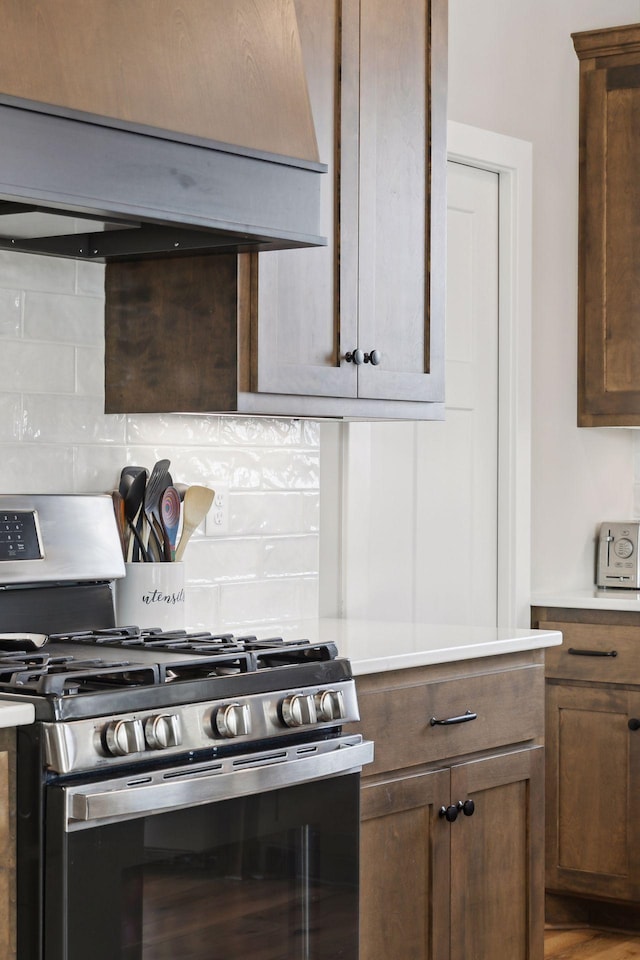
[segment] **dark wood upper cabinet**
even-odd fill
[[[407,0],[392,6],[382,0],[295,0],[298,30],[320,157],[329,167],[322,186],[321,233],[329,238],[326,248],[239,255],[234,269],[204,256],[187,280],[188,267],[176,269],[177,292],[170,294],[162,260],[139,265],[112,263],[107,266],[106,335],[107,339],[106,412],[203,410],[292,416],[438,419],[444,415],[444,312],[445,300],[447,0]],[[135,324],[145,330],[145,349],[160,352],[142,383],[136,375],[136,351],[128,350]],[[224,359],[224,404],[220,405],[220,365],[208,365],[211,352]],[[353,363],[355,351],[370,362]],[[183,354],[182,339],[192,346]],[[178,311],[164,309],[171,300]]]
[[[640,327],[637,320],[640,303],[640,182],[637,171],[640,160],[640,24],[572,35],[580,64],[580,153],[578,422],[580,426],[640,426]]]

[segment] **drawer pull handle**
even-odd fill
[[[590,650],[586,649],[568,648],[568,654],[576,656],[606,657],[617,657],[617,650],[606,651]]]
[[[636,718],[631,718],[628,722],[628,728],[632,731],[637,731],[640,727],[640,720]]]
[[[477,713],[473,713],[471,710],[467,710],[464,715],[442,719],[438,719],[435,717],[430,717],[430,726],[439,725],[451,725],[469,722],[473,720],[477,719]]]

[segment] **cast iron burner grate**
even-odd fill
[[[239,658],[246,656],[245,670],[310,662],[320,662],[337,658],[338,653],[336,645],[332,643],[313,644],[307,640],[286,641],[281,636],[259,640],[255,635],[236,637],[231,633],[212,634],[208,632],[188,632],[184,630],[163,631],[158,628],[147,628],[143,630],[135,626],[50,635],[49,641],[123,648],[192,653],[214,658],[235,655]]]
[[[81,688],[95,690],[117,686],[147,685],[160,682],[158,664],[132,664],[127,661],[105,663],[103,659],[80,659],[73,657],[52,657],[47,654],[26,654],[21,657],[16,653],[0,655],[0,690],[16,690],[39,694],[67,695],[77,693]]]
[[[22,692],[37,695],[71,696],[81,693],[105,692],[128,687],[143,687],[248,674],[280,667],[295,667],[300,664],[325,662],[337,658],[337,647],[331,643],[312,644],[308,640],[286,641],[281,638],[258,639],[254,636],[236,638],[231,634],[188,633],[184,631],[163,632],[159,629],[139,630],[136,626],[50,635],[47,642],[78,650],[78,654],[59,655],[47,652],[46,647],[36,652],[18,649],[10,652],[0,651],[0,691]],[[115,648],[130,655],[132,659],[106,659],[107,648]],[[104,649],[105,657],[86,657],[90,647],[95,654]]]

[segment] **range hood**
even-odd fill
[[[317,157],[293,0],[195,0],[158,7],[152,0],[140,0],[135,4],[93,0],[0,0],[4,28],[0,37],[0,249],[108,262],[117,260],[194,253],[266,250],[320,245],[320,175],[327,170]],[[298,150],[297,126],[305,127],[307,147]],[[294,138],[282,129],[285,121],[296,127]],[[99,48],[91,45],[93,36],[102,41]],[[290,146],[301,155],[280,152]]]

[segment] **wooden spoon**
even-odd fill
[[[181,536],[175,554],[175,560],[180,561],[191,535],[209,511],[215,495],[215,490],[197,485],[191,485],[186,491],[183,504],[183,524]]]

